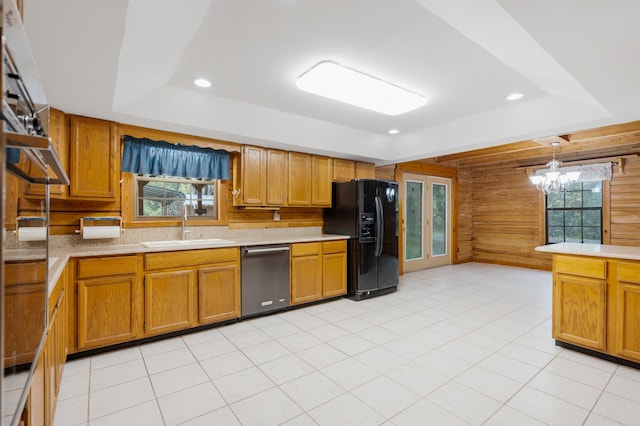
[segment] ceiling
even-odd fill
[[[629,0],[256,0],[32,0],[25,2],[25,25],[44,88],[52,106],[64,111],[136,125],[232,141],[375,162],[379,165],[445,155],[640,119],[640,25],[640,2]],[[336,102],[296,89],[296,78],[322,60],[330,60],[354,68],[426,96],[428,105],[403,115],[389,116]],[[211,79],[213,87],[202,90],[191,83],[196,76]],[[511,92],[525,93],[521,100],[505,101]],[[396,136],[386,133],[394,127],[401,131]]]

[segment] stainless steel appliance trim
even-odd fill
[[[50,138],[42,136],[5,132],[6,140],[6,148],[17,148],[22,150],[29,158],[47,177],[36,177],[28,175],[24,172],[9,162],[5,165],[10,171],[29,182],[33,183],[48,184],[60,184],[69,185],[70,181],[63,168],[53,148]]]
[[[270,253],[288,251],[291,249],[287,246],[285,247],[263,248],[253,249],[249,248],[245,248],[245,254],[249,255],[254,254]]]

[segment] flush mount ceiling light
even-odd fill
[[[304,91],[353,105],[389,115],[399,115],[423,106],[428,102],[425,97],[382,80],[330,61],[323,61],[313,67],[298,78],[296,84],[298,88]]]
[[[507,100],[512,101],[520,99],[524,96],[523,93],[519,93],[517,92],[511,94],[506,97]]]
[[[388,132],[389,134],[394,135],[398,134],[400,131],[397,129],[390,129]]]
[[[202,78],[197,78],[194,80],[194,84],[199,87],[204,88],[208,88],[212,85],[210,81],[206,79]]]

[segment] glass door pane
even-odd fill
[[[432,213],[432,230],[431,237],[432,256],[439,256],[447,254],[447,213],[447,189],[446,185],[440,184],[432,184]]]
[[[423,182],[415,181],[406,181],[406,198],[405,202],[406,208],[406,227],[405,250],[405,259],[409,260],[414,259],[421,259],[423,256],[422,248],[423,232],[422,222],[423,224]]]

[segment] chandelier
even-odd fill
[[[555,158],[555,151],[553,154],[553,158],[547,165],[547,169],[538,170],[529,177],[530,182],[535,185],[538,190],[542,191],[546,194],[554,193],[558,193],[565,190],[565,185],[578,181],[582,173],[582,166],[560,167],[562,163]]]

